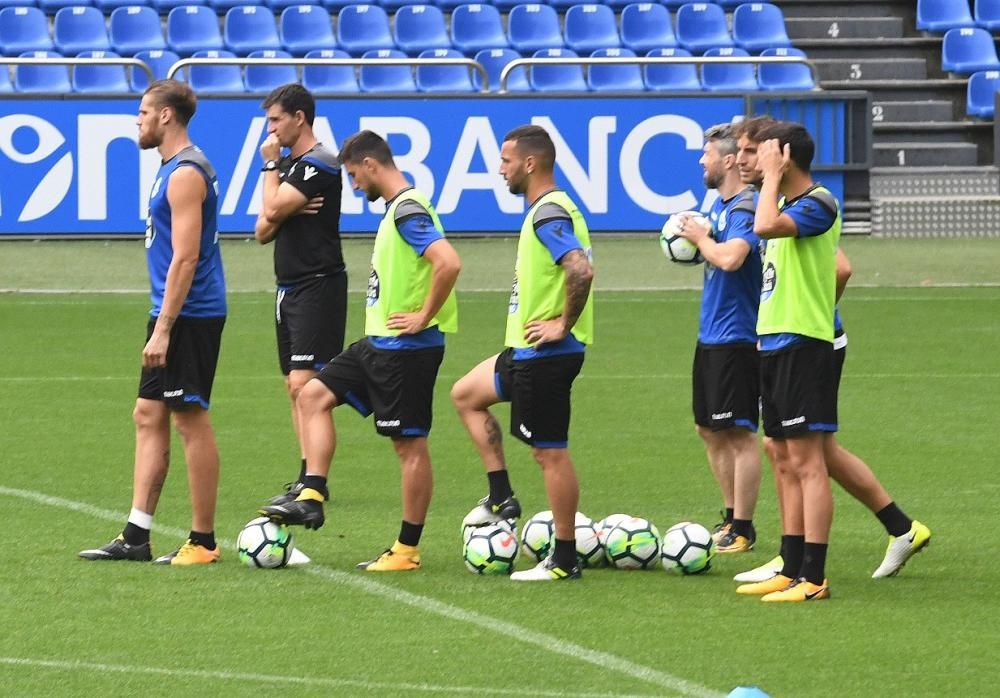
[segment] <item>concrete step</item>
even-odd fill
[[[841,16],[831,17],[786,18],[786,30],[790,38],[794,41],[801,39],[831,39],[836,40],[890,38],[902,38],[904,34],[901,17],[861,17]]]
[[[942,41],[938,36],[917,38],[883,39],[794,39],[794,45],[804,51],[812,58],[829,58],[882,60],[887,57],[896,58],[922,58],[928,61],[929,70],[939,72]]]
[[[825,80],[821,82],[821,88],[829,90],[866,90],[871,93],[873,102],[890,101],[916,101],[950,99],[956,102],[965,99],[967,84],[966,80],[950,79],[929,79],[925,80]]]
[[[879,167],[908,166],[952,166],[967,167],[979,165],[977,147],[971,143],[936,143],[914,142],[883,142],[873,144],[873,166]]]
[[[953,102],[942,100],[926,100],[922,101],[881,101],[872,103],[872,124],[887,122],[908,122],[919,123],[952,121],[955,117],[955,107]]]
[[[881,197],[873,200],[873,235],[883,237],[1000,237],[1000,196],[950,196],[946,197]]]
[[[879,2],[872,0],[773,0],[781,7],[786,18],[799,17],[901,17],[905,26],[915,27],[915,3],[910,0],[894,0]]]
[[[821,81],[847,81],[851,82],[866,80],[924,80],[928,77],[926,60],[919,58],[898,59],[894,58],[874,59],[814,59]]]
[[[906,197],[927,198],[974,196],[981,197],[1000,196],[1000,170],[993,166],[983,167],[960,168],[948,167],[875,167],[870,170],[870,195],[873,199]]]
[[[983,122],[949,121],[919,124],[907,121],[899,122],[882,121],[873,123],[875,142],[894,141],[925,142],[969,142],[984,146],[992,143],[993,133],[993,124]]]

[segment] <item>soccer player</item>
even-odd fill
[[[269,134],[260,148],[264,172],[261,210],[255,225],[255,238],[262,244],[274,243],[273,257],[276,280],[275,322],[279,362],[291,405],[292,422],[300,452],[300,468],[296,478],[283,493],[271,499],[269,503],[278,504],[294,500],[303,487],[302,478],[305,473],[305,456],[300,417],[296,404],[297,397],[303,387],[326,363],[343,350],[345,331],[348,281],[342,251],[339,230],[342,178],[337,156],[316,139],[312,128],[315,116],[315,99],[303,86],[294,83],[275,88],[264,101]],[[290,149],[286,157],[281,157],[281,148]]]
[[[742,183],[736,165],[737,143],[732,124],[722,124],[707,129],[701,162],[706,186],[720,193],[709,214],[710,227],[686,217],[679,234],[695,243],[706,260],[698,339],[693,366],[693,409],[696,428],[705,445],[709,464],[722,492],[725,509],[725,519],[714,536],[719,554],[751,551],[757,537],[752,522],[760,483],[761,461],[756,434],[759,416],[759,362],[756,327],[761,281],[761,241],[754,232],[755,191]]]
[[[428,447],[434,385],[444,352],[445,334],[457,331],[457,303],[453,289],[460,270],[460,258],[447,240],[437,215],[426,196],[411,186],[396,165],[386,140],[371,131],[361,131],[343,142],[338,159],[353,181],[353,189],[364,192],[370,202],[383,197],[387,205],[375,238],[366,302],[365,335],[326,365],[299,393],[298,404],[306,456],[304,486],[293,501],[265,506],[260,513],[276,521],[316,529],[325,523],[324,503],[328,498],[327,479],[336,445],[336,433],[330,414],[337,405],[349,404],[365,417],[373,413],[377,433],[391,438],[401,466],[402,518],[399,536],[389,549],[357,567],[373,572],[415,570],[421,567],[419,544],[432,492],[432,470]]]
[[[790,540],[785,547],[782,573],[764,582],[743,585],[736,590],[740,593],[761,595],[765,602],[799,602],[829,598],[829,585],[825,576],[825,563],[834,506],[824,456],[824,442],[828,433],[837,430],[837,415],[833,347],[833,322],[836,280],[835,256],[842,224],[837,200],[828,190],[812,181],[810,169],[815,147],[811,137],[802,125],[783,122],[761,130],[756,162],[763,176],[755,217],[754,232],[767,241],[757,327],[761,353],[761,403],[765,434],[773,439],[774,467],[778,479],[784,530]]]
[[[214,169],[202,151],[188,137],[188,124],[196,110],[196,95],[186,83],[170,80],[153,81],[142,96],[137,120],[140,149],[157,148],[163,160],[150,194],[145,244],[151,285],[151,301],[138,395],[133,413],[136,437],[132,508],[123,532],[104,547],[79,552],[80,557],[91,560],[151,561],[150,526],[169,467],[171,417],[183,443],[192,505],[192,524],[188,539],[178,550],[156,559],[154,564],[191,565],[216,562],[221,556],[213,533],[219,471],[219,455],[208,411],[227,308],[224,277],[216,225],[218,186]]]
[[[488,407],[505,400],[511,403],[510,432],[532,448],[533,456],[541,467],[555,528],[555,542],[552,554],[533,569],[514,573],[510,579],[517,581],[553,581],[580,578],[575,545],[575,520],[580,488],[568,448],[571,385],[583,365],[585,346],[593,341],[591,248],[588,228],[579,209],[554,180],[555,147],[548,133],[539,126],[525,125],[508,132],[502,145],[500,171],[512,194],[523,195],[530,204],[519,235],[514,285],[509,302],[504,351],[479,363],[452,387],[451,398],[485,465],[490,491],[466,517],[462,525],[479,525],[519,516],[522,511],[510,484],[501,442],[501,429]]]

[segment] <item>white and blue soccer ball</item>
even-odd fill
[[[575,539],[578,564],[582,567],[594,567],[601,566],[605,561],[604,547],[593,520],[578,511],[575,518]]]
[[[703,573],[710,569],[710,564],[715,552],[715,545],[710,532],[702,525],[690,522],[681,522],[671,527],[664,535],[661,552],[662,565],[666,571],[688,575]]]
[[[246,565],[253,568],[282,568],[288,563],[294,548],[291,531],[285,526],[274,522],[265,517],[258,517],[247,523],[241,531],[237,540],[237,550],[239,559]]]
[[[470,527],[471,531],[465,539],[463,547],[463,558],[466,566],[471,572],[479,574],[510,574],[513,570],[519,549],[517,537],[506,522]]]
[[[594,523],[595,529],[603,545],[608,533],[614,526],[623,521],[633,518],[632,515],[621,513],[608,514],[610,515]]]
[[[681,264],[696,265],[704,262],[704,258],[696,245],[679,234],[685,218],[690,217],[697,219],[702,224],[709,225],[708,219],[696,211],[685,211],[671,215],[662,227],[659,237],[659,244],[664,255],[672,262]]]
[[[631,517],[614,525],[607,534],[604,543],[608,562],[620,569],[645,569],[655,564],[660,555],[660,536],[656,526],[646,519],[638,517]]]
[[[536,562],[540,562],[548,557],[554,544],[554,523],[551,511],[547,510],[537,513],[524,523],[521,533],[521,544],[523,553]]]

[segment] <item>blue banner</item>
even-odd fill
[[[744,101],[736,97],[541,98],[534,95],[523,97],[407,98],[318,100],[315,130],[321,142],[335,145],[357,130],[370,129],[387,137],[400,169],[432,199],[448,232],[515,232],[520,226],[526,202],[510,194],[498,172],[500,144],[507,131],[531,122],[546,127],[557,145],[557,180],[581,206],[593,231],[621,232],[658,230],[667,215],[686,209],[707,210],[716,193],[706,191],[699,163],[704,128],[743,115]],[[7,99],[0,102],[0,234],[141,234],[145,228],[145,207],[159,160],[156,150],[138,152],[135,119],[138,99],[68,100]],[[201,99],[190,129],[192,140],[204,150],[217,169],[220,186],[220,233],[252,232],[260,203],[260,144],[267,128],[258,98]],[[345,181],[342,204],[342,231],[373,233],[384,207],[381,201],[370,204]],[[839,197],[842,189],[842,174],[824,172],[822,179]]]

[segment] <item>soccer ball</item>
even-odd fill
[[[508,574],[512,572],[519,548],[517,538],[508,526],[504,524],[490,524],[473,527],[463,546],[463,556],[466,566],[471,572],[479,574]]]
[[[607,535],[614,526],[623,521],[633,518],[630,514],[616,513],[607,516],[603,519],[594,523],[595,529],[603,545]]]
[[[605,559],[604,548],[593,521],[582,513],[577,511],[575,521],[575,530],[576,548],[578,564],[582,567],[596,567],[604,563]]]
[[[476,530],[485,526],[500,526],[505,528],[516,536],[517,534],[517,526],[516,519],[505,519],[490,524],[470,525],[463,526],[462,530],[463,544],[467,543],[469,539]]]
[[[280,568],[287,564],[294,548],[291,531],[285,526],[277,524],[264,517],[258,517],[247,523],[241,531],[237,540],[238,557],[246,565],[253,568]]]
[[[608,560],[618,569],[645,569],[655,563],[660,551],[660,537],[657,528],[647,519],[632,517],[617,524],[609,531],[605,539],[605,547]]]
[[[551,511],[546,510],[538,513],[531,517],[524,525],[521,536],[521,542],[523,550],[527,556],[538,562],[546,559],[550,552],[554,543],[554,524]]]
[[[676,263],[694,265],[704,262],[704,258],[696,245],[679,234],[684,218],[693,217],[703,224],[708,225],[710,221],[696,211],[686,211],[670,216],[663,226],[660,233],[659,242],[664,255],[671,261]]]
[[[710,533],[704,526],[696,523],[682,522],[671,527],[664,535],[661,555],[663,568],[670,572],[677,572],[687,575],[702,573],[710,569],[710,562],[715,553],[715,545]]]

